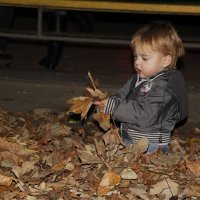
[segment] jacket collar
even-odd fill
[[[140,78],[138,74],[137,75],[137,79],[135,84],[135,88],[136,87],[142,83],[145,82],[151,83],[152,81],[161,76],[166,76],[170,73],[174,71],[176,71],[176,69],[166,69],[168,70],[164,70],[156,74],[151,77],[147,78]]]
[[[150,82],[159,77],[165,75],[167,76],[168,74],[174,71],[176,71],[176,69],[166,69],[168,70],[164,70],[148,78],[143,78],[145,79],[138,78],[141,80],[146,81],[150,81]],[[138,75],[137,75],[138,77],[140,76]]]

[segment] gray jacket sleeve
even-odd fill
[[[159,87],[154,87],[152,86],[151,90],[146,94],[140,97],[139,99],[135,100],[129,99],[128,101],[126,98],[116,99],[111,97],[108,101],[105,111],[107,113],[108,113],[112,114],[113,118],[118,121],[137,125],[135,126],[147,127],[151,126],[153,124],[159,124],[163,121],[161,120],[165,120],[168,118],[174,118],[174,119],[178,118],[179,113],[177,112],[176,111],[178,106],[176,101],[172,93],[167,88]],[[173,116],[168,116],[170,115],[175,115]]]
[[[108,98],[108,101],[105,109],[105,113],[110,114],[112,113],[115,106],[119,104],[123,99],[124,101],[126,97],[130,91],[131,86],[133,88],[137,78],[137,75],[133,75],[124,85],[123,87],[118,90],[117,94],[113,95]]]

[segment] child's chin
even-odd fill
[[[138,74],[140,78],[148,78],[146,76],[142,74]]]

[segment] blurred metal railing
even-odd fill
[[[0,36],[10,38],[26,39],[37,40],[46,40],[50,41],[52,40],[61,41],[65,41],[69,43],[89,44],[104,45],[116,45],[125,46],[129,45],[130,38],[110,38],[105,35],[98,35],[90,33],[90,35],[79,34],[75,35],[71,35],[66,33],[65,35],[59,33],[59,31],[54,33],[43,32],[43,14],[44,10],[53,9],[84,10],[115,12],[143,13],[173,14],[184,15],[200,15],[200,4],[191,5],[163,3],[137,3],[133,1],[95,1],[87,0],[89,1],[81,0],[43,0],[0,0],[0,5],[5,6],[10,6],[31,7],[37,10],[37,30],[34,32],[19,32],[15,31],[4,32],[0,31]],[[200,38],[183,38],[184,46],[187,48],[200,48]]]

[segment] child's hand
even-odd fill
[[[100,112],[104,112],[104,109],[107,103],[108,99],[107,97],[106,99],[105,99],[98,101],[94,101],[93,104],[97,106]]]

